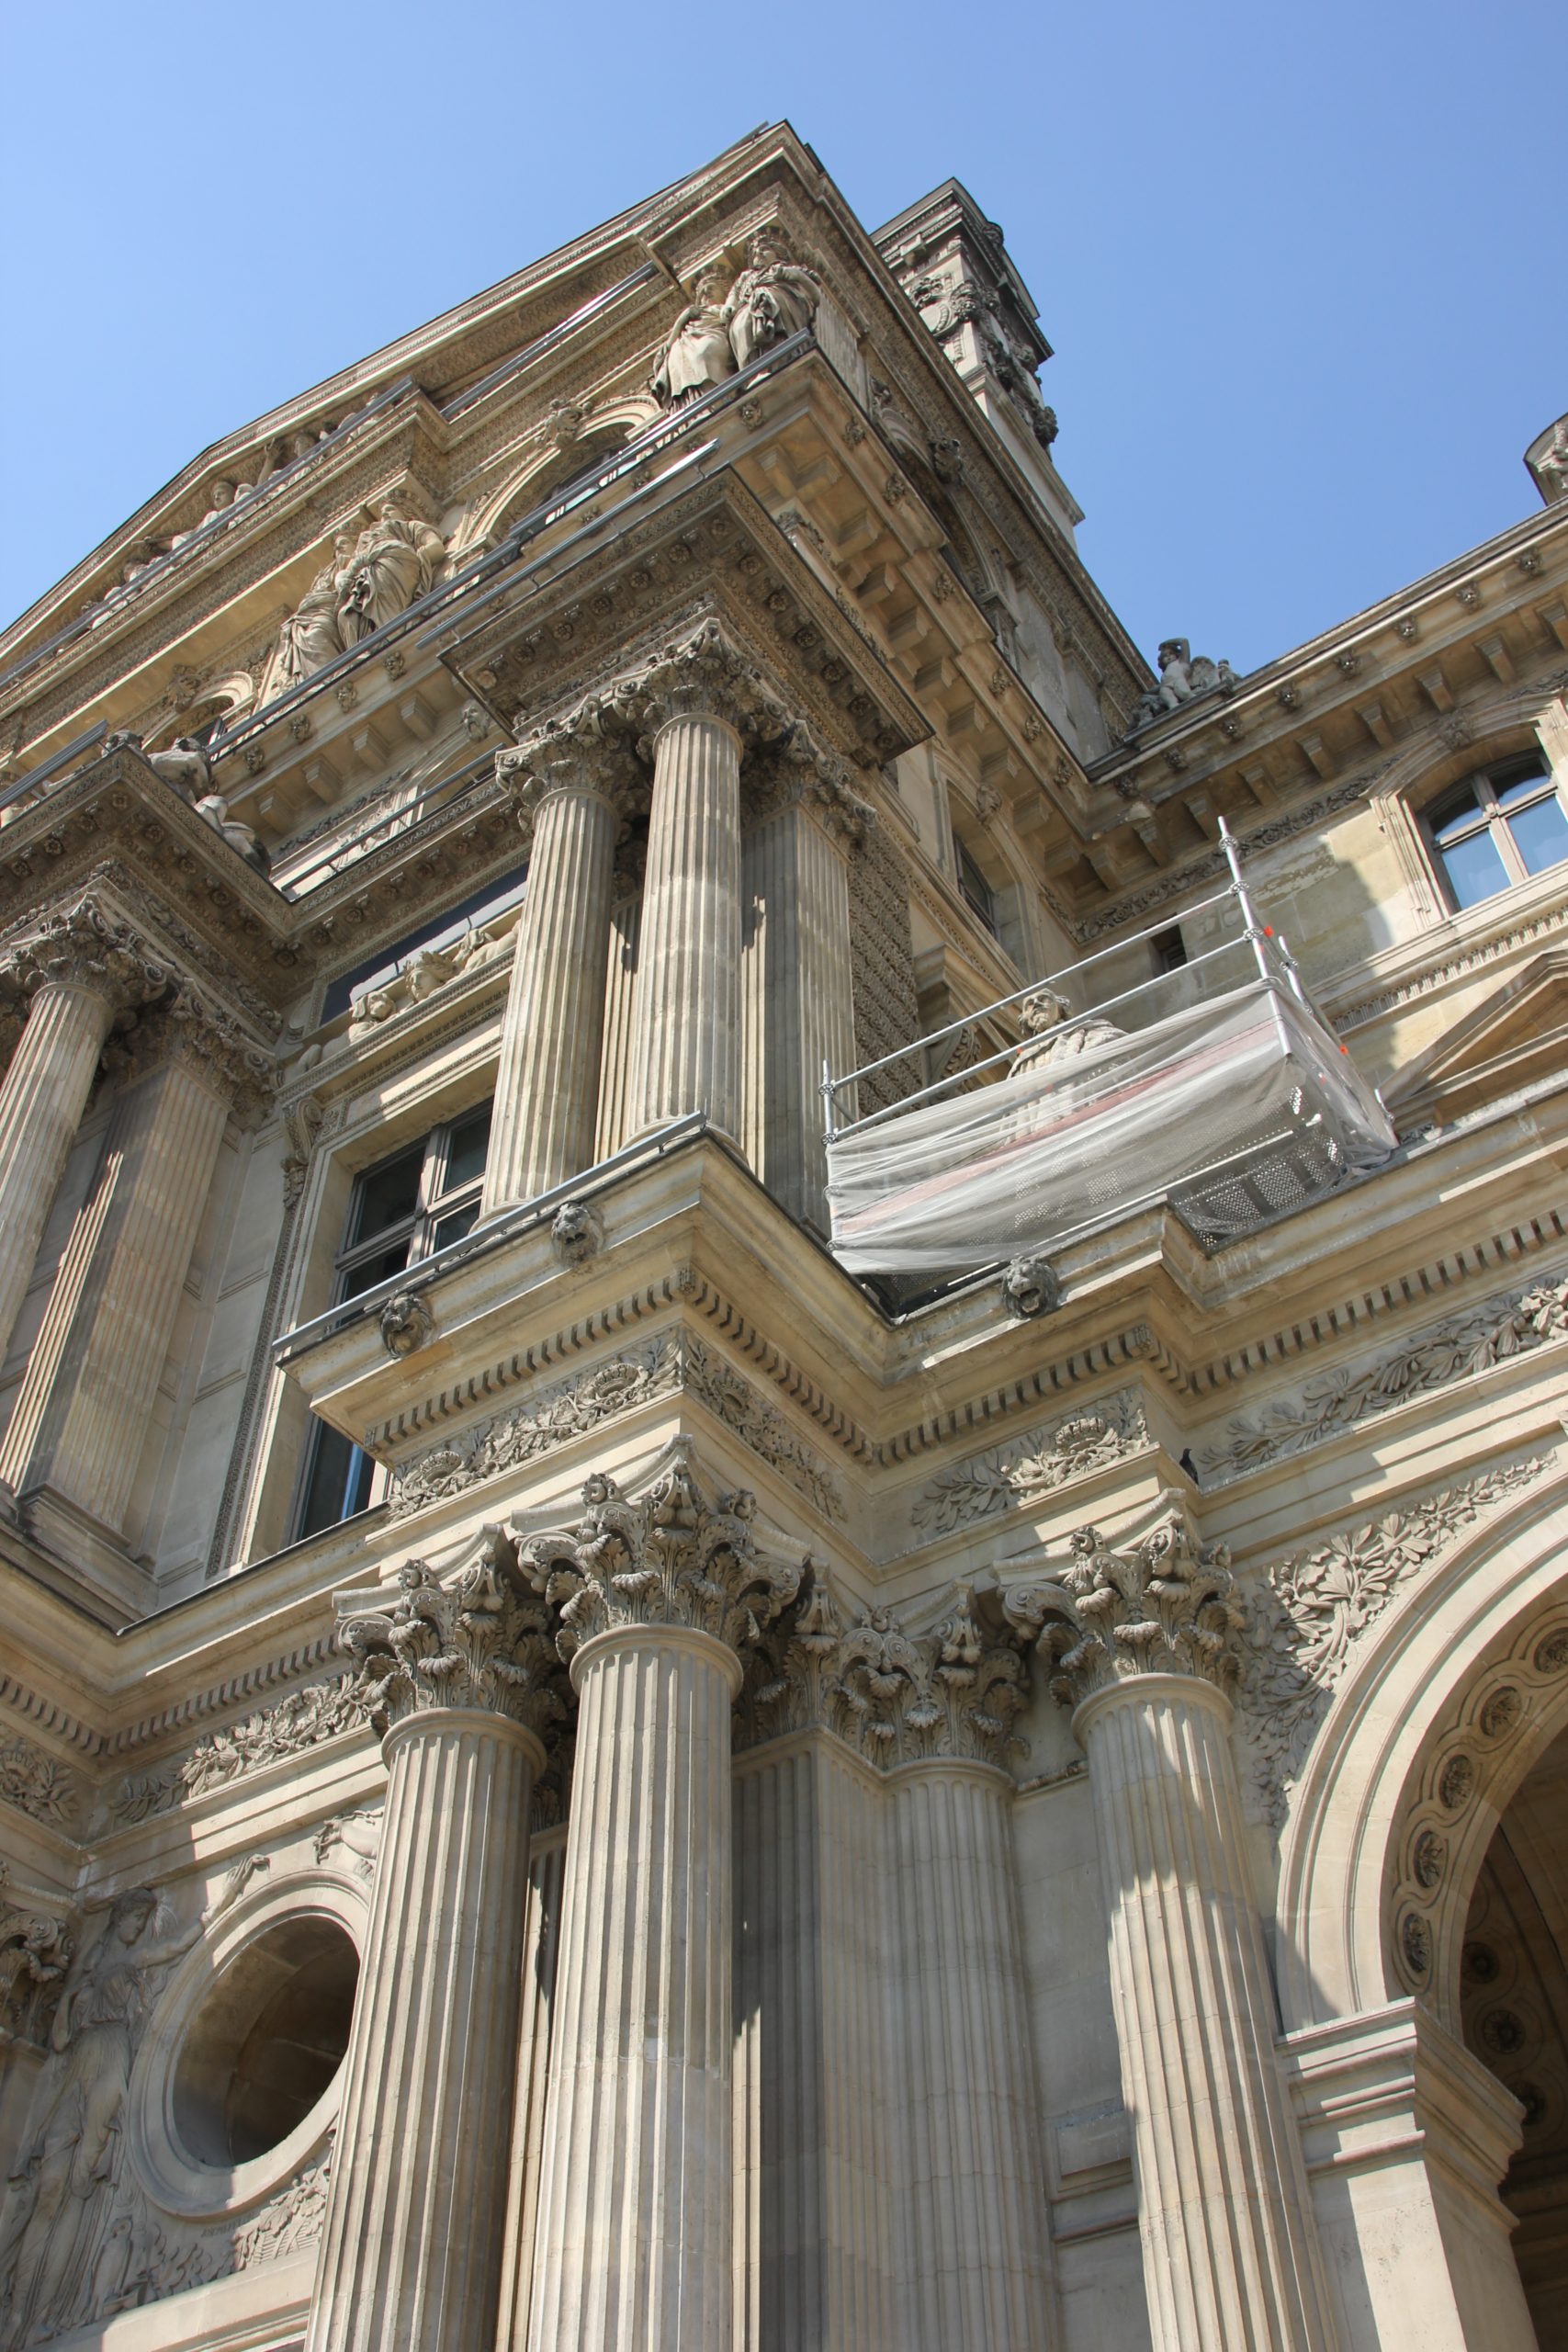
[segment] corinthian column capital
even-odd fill
[[[726,724],[743,741],[774,741],[788,733],[791,722],[756,663],[716,620],[708,617],[689,633],[661,649],[647,664],[615,689],[615,706],[637,717],[644,741],[649,742],[669,722],[682,718],[710,718]]]
[[[572,1525],[527,1537],[520,1550],[520,1567],[549,1606],[559,1610],[558,1652],[567,1660],[595,1635],[638,1627],[667,1628],[709,1634],[739,1657],[752,1648],[798,1589],[804,1566],[769,1556],[758,1549],[753,1530],[755,1498],[748,1489],[724,1493],[707,1501],[694,1476],[687,1441],[675,1440],[671,1467],[636,1501],[603,1473],[591,1476],[583,1487],[584,1515]]]
[[[1028,1699],[1027,1672],[1015,1641],[1003,1630],[985,1626],[972,1585],[955,1587],[939,1623],[914,1635],[885,1607],[863,1608],[848,1620],[826,1574],[818,1569],[791,1623],[779,1629],[748,1697],[749,1731],[756,1741],[816,1725],[829,1729],[878,1769],[931,1760],[971,1761],[1002,1767],[1020,1746],[1013,1728]]]
[[[1053,1696],[1074,1707],[1095,1693],[1154,1674],[1187,1674],[1224,1691],[1237,1679],[1240,1613],[1224,1545],[1198,1544],[1181,1510],[1176,1510],[1129,1552],[1112,1552],[1094,1527],[1082,1528],[1070,1541],[1070,1559],[1055,1579],[1013,1589],[1005,1598],[1006,1615],[1049,1661]]]
[[[14,1004],[28,1001],[44,986],[73,987],[103,999],[116,1013],[162,995],[173,978],[172,968],[128,925],[91,897],[70,910],[47,916],[35,930],[11,946],[0,961],[0,986]]]
[[[855,791],[855,774],[849,763],[828,748],[805,722],[796,722],[772,750],[772,757],[749,769],[749,808],[760,818],[797,804],[809,809],[827,832],[847,845],[861,842],[876,819],[875,809]]]
[[[496,754],[496,775],[502,783],[512,786],[521,823],[531,828],[540,804],[552,794],[570,792],[592,795],[605,801],[624,820],[639,801],[646,807],[647,782],[632,755],[624,720],[603,696],[591,695],[566,715],[555,718]]]
[[[379,1596],[357,1593],[340,1596],[339,1640],[363,1668],[352,1694],[378,1728],[389,1728],[428,1711],[461,1710],[495,1715],[519,1724],[542,1741],[565,1712],[558,1662],[549,1634],[547,1611],[518,1574],[514,1546],[501,1528],[486,1527],[469,1563],[446,1583],[423,1562],[411,1558],[398,1570],[398,1598],[379,1606]]]

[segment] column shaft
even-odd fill
[[[69,980],[48,980],[34,994],[22,1034],[0,1087],[0,1361],[4,1358],[19,1315],[53,1201],[87,1101],[115,1008],[110,992]]]
[[[726,2352],[730,2342],[732,2168],[731,2151],[730,1709],[740,1669],[733,1653],[709,1635],[653,1625],[605,1633],[582,1647],[572,1668],[580,1699],[529,2338],[533,2352]]]
[[[197,1069],[175,1057],[126,1091],[111,1120],[97,1182],[67,1247],[0,1455],[0,1477],[24,1500],[44,1488],[117,1538],[126,1533],[141,1460],[228,1115],[230,1103]]]
[[[466,1710],[434,1710],[410,1717],[389,1735],[387,1810],[355,2010],[308,2352],[494,2352],[506,2222],[533,1782],[544,1754],[534,1734],[498,1715]]]
[[[1273,1998],[1260,1928],[1245,1874],[1245,1826],[1229,1738],[1229,1701],[1196,1676],[1137,1676],[1087,1701],[1076,1721],[1087,1748],[1110,1928],[1112,1989],[1127,2108],[1134,2122],[1145,2280],[1155,2352],[1324,2352],[1334,2341],[1318,2268],[1303,2159],[1278,2064]]]
[[[541,1853],[536,1847],[532,1860],[520,1987],[520,2013],[508,2203],[497,2352],[525,2352],[547,2094],[549,2053],[557,1986],[565,1842],[557,1842]]]
[[[798,801],[768,816],[746,835],[742,847],[742,895],[745,910],[744,972],[744,1144],[752,1165],[770,1191],[794,1215],[825,1227],[824,1099],[820,1090],[824,1058],[840,1074],[854,1063],[848,876],[844,853]]]
[[[486,1214],[546,1191],[593,1164],[617,815],[610,800],[587,785],[548,789],[538,800],[525,898],[518,924],[502,1037],[484,1200]]]
[[[994,1766],[935,1760],[904,1767],[894,1778],[893,1817],[898,1917],[897,1949],[892,1971],[897,2075],[903,2090],[902,2270],[907,2294],[901,2343],[932,2352],[983,2346],[986,2352],[1043,2352],[1056,2337],[1046,2245],[1048,2228],[1016,1906],[1010,1831],[1011,1781]]]
[[[633,1131],[651,1128],[691,1112],[705,1111],[715,1125],[737,1139],[741,1131],[740,1049],[739,737],[727,721],[704,714],[667,718],[657,737],[634,1018]]]
[[[742,2352],[898,2352],[897,2290],[893,2243],[893,2152],[885,2018],[890,1958],[883,1834],[886,1797],[825,1737],[816,1736],[778,1754],[750,1757],[735,1785],[736,1951],[737,2345]]]

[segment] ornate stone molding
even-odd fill
[[[1310,1383],[1297,1395],[1276,1402],[1252,1417],[1238,1417],[1227,1425],[1224,1443],[1202,1450],[1198,1462],[1203,1479],[1233,1477],[1308,1450],[1368,1418],[1568,1334],[1568,1275],[1557,1274],[1479,1305],[1467,1315],[1425,1330],[1394,1352],[1359,1372],[1338,1371]]]
[[[588,793],[609,803],[623,824],[647,802],[647,777],[633,757],[626,729],[633,715],[604,695],[589,695],[577,707],[496,753],[496,779],[513,789],[521,823],[529,831],[543,799],[557,792]]]
[[[0,1741],[0,1800],[48,1826],[69,1829],[78,1818],[85,1792],[81,1778],[65,1765],[19,1735]]]
[[[682,718],[717,718],[732,728],[744,742],[775,742],[787,736],[794,722],[759,666],[719,622],[710,616],[700,621],[693,630],[663,646],[639,670],[616,684],[607,699],[611,707],[637,728],[639,754],[651,759],[653,735],[665,724]]]
[[[69,910],[47,916],[33,933],[9,947],[0,967],[0,995],[17,1008],[46,984],[75,986],[104,997],[117,1013],[162,996],[175,978],[174,969],[115,910],[95,897],[87,896]]]
[[[1241,1616],[1225,1546],[1200,1544],[1179,1508],[1130,1551],[1111,1552],[1095,1527],[1083,1528],[1070,1539],[1071,1559],[1055,1580],[1011,1589],[1003,1600],[1007,1618],[1040,1649],[1050,1669],[1050,1688],[1060,1703],[1075,1706],[1094,1693],[1152,1673],[1188,1673],[1228,1691],[1239,1673],[1238,1637]]]
[[[1325,1540],[1270,1566],[1251,1584],[1238,1713],[1253,1801],[1276,1826],[1284,1817],[1289,1791],[1359,1641],[1409,1582],[1425,1574],[1470,1525],[1541,1473],[1544,1462],[1533,1457],[1474,1476]]]
[[[352,1692],[353,1674],[344,1672],[332,1679],[288,1691],[269,1705],[211,1733],[185,1754],[147,1772],[128,1774],[110,1796],[107,1809],[109,1820],[118,1826],[140,1822],[268,1765],[299,1755],[330,1738],[359,1727],[363,1716]]]
[[[432,1710],[460,1709],[493,1713],[522,1725],[542,1739],[566,1712],[547,1612],[518,1570],[516,1550],[503,1529],[485,1527],[469,1563],[445,1584],[424,1562],[408,1559],[398,1571],[399,1597],[386,1608],[365,1608],[367,1594],[345,1596],[340,1623],[343,1645],[363,1666],[348,1695],[381,1731]]]
[[[848,762],[830,751],[803,720],[772,749],[771,758],[761,763],[753,762],[747,777],[746,813],[749,822],[765,818],[788,806],[800,805],[808,808],[830,835],[847,845],[859,844],[876,820],[876,810],[854,789],[854,774]]]
[[[595,1634],[637,1626],[665,1626],[705,1633],[741,1655],[760,1643],[763,1630],[796,1594],[805,1565],[768,1556],[758,1549],[753,1530],[755,1497],[744,1488],[706,1499],[693,1473],[691,1441],[678,1436],[668,1449],[670,1465],[635,1502],[607,1475],[594,1474],[583,1487],[584,1517],[568,1526],[528,1536],[520,1546],[520,1566],[559,1619],[556,1647],[566,1660]]]
[[[969,1458],[941,1473],[921,1489],[909,1512],[912,1523],[935,1534],[946,1533],[1051,1492],[1076,1478],[1121,1460],[1149,1442],[1146,1420],[1135,1391],[1129,1388],[1101,1400],[1096,1407],[1050,1421],[1009,1444]]]
[[[891,1610],[863,1607],[850,1620],[825,1571],[817,1569],[797,1610],[767,1638],[748,1679],[739,1745],[749,1746],[807,1728],[825,1727],[879,1770],[931,1758],[971,1760],[1003,1766],[1026,1749],[1012,1729],[1028,1699],[1028,1675],[1012,1639],[983,1626],[972,1585],[958,1584],[939,1623],[925,1633],[911,1635]]]

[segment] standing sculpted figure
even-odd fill
[[[295,612],[285,621],[259,696],[264,703],[284,694],[338,657],[345,649],[338,620],[338,607],[348,593],[355,544],[352,535],[344,531],[334,537],[333,558],[317,574]]]
[[[195,1944],[206,1922],[173,1929],[152,1889],[138,1886],[117,1897],[106,1926],[68,1981],[56,2011],[50,2042],[55,2060],[53,2087],[17,2171],[9,2181],[10,2208],[0,2248],[0,2345],[7,2352],[71,2324],[92,2271],[113,2189],[119,2121],[139,2034],[158,1987],[157,1975]]]
[[[344,650],[349,649],[404,612],[433,585],[446,552],[443,538],[428,523],[407,513],[399,499],[390,495],[381,502],[374,521],[361,534],[348,564],[346,585],[336,613]]]
[[[820,280],[815,272],[791,261],[784,235],[775,225],[766,224],[753,234],[748,248],[748,266],[736,281],[722,311],[738,368],[744,368],[754,357],[813,323],[820,295]]]
[[[700,271],[694,284],[694,303],[680,315],[649,386],[662,406],[674,409],[688,403],[736,371],[737,363],[726,321],[725,300],[728,288],[728,274],[719,264],[709,264]]]

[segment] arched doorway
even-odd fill
[[[1499,2192],[1517,2223],[1512,2245],[1541,2352],[1568,2352],[1568,1733],[1562,1733],[1538,1759],[1510,1800],[1491,1838],[1467,1913],[1461,1961],[1461,2007],[1465,2043],[1521,2103],[1524,2136]]]

